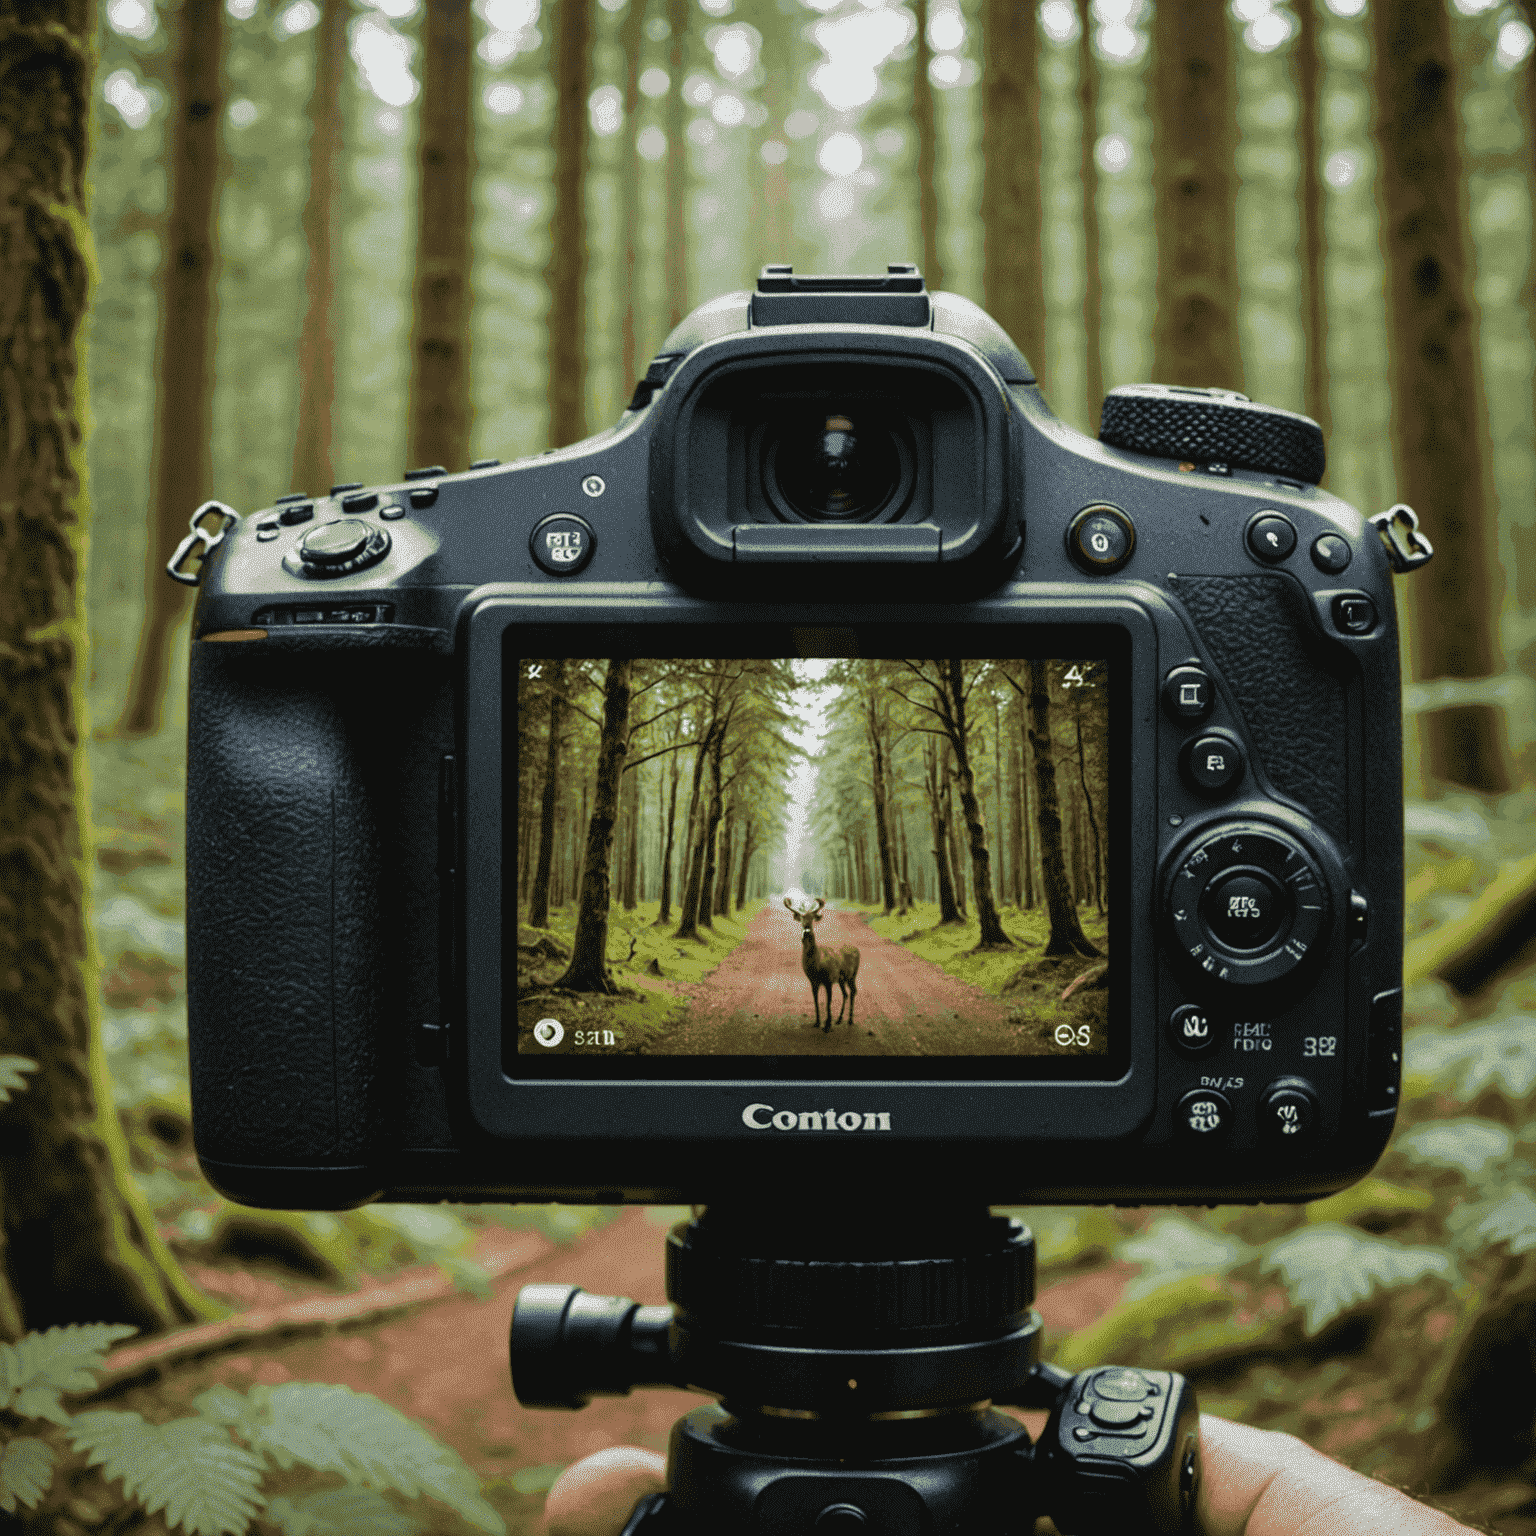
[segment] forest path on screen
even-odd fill
[[[800,922],[778,903],[767,904],[748,920],[743,940],[696,988],[694,1000],[679,1024],[647,1046],[647,1054],[840,1056],[845,1055],[938,1056],[1013,1053],[1028,1029],[1004,1003],[868,928],[866,914],[827,908],[814,930],[820,947],[835,950],[851,944],[860,951],[853,1025],[836,1021],[842,994],[834,984],[831,1033],[813,1027],[811,986],[803,969]]]

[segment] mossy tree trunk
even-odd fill
[[[559,448],[586,436],[586,317],[585,292],[587,268],[586,175],[586,133],[591,74],[591,16],[589,0],[561,0],[549,21],[554,34],[552,68],[556,98],[554,142],[555,153],[550,257],[543,274],[550,301],[547,314],[549,445]]]
[[[1502,585],[1494,549],[1494,512],[1488,464],[1489,442],[1478,345],[1449,17],[1441,0],[1376,0],[1369,9],[1373,28],[1378,176],[1383,252],[1387,272],[1389,360],[1398,497],[1416,508],[1437,556],[1411,583],[1414,663],[1422,678],[1480,678],[1502,670],[1497,630]],[[1467,705],[1421,716],[1423,763],[1435,779],[1489,793],[1508,790],[1511,778],[1502,717],[1493,705]]]
[[[175,627],[187,610],[189,588],[168,579],[164,567],[187,530],[191,515],[209,496],[212,476],[211,455],[212,354],[215,321],[220,130],[224,109],[222,5],[187,0],[165,16],[172,40],[172,109],[168,134],[169,198],[161,270],[152,478],[154,498],[145,569],[145,613],[119,732],[128,736],[152,735],[159,729]]]
[[[917,33],[913,54],[913,93],[911,117],[914,131],[919,202],[919,216],[923,270],[927,288],[931,291],[942,290],[944,283],[944,273],[938,245],[939,215],[937,197],[936,136],[933,88],[929,73],[932,57],[928,34],[930,11],[928,0],[916,0]]]
[[[470,192],[473,170],[473,117],[471,107],[473,21],[469,0],[435,0],[425,9],[420,120],[417,248],[414,267],[408,458],[413,466],[441,465],[453,472],[468,464],[471,426],[469,343]]]
[[[1152,105],[1154,214],[1157,250],[1153,377],[1159,382],[1190,387],[1243,388],[1237,313],[1236,197],[1236,90],[1232,35],[1225,0],[1160,0],[1153,14],[1150,100]]]
[[[99,1037],[97,965],[85,913],[90,864],[90,799],[80,729],[85,713],[80,667],[87,648],[81,577],[86,553],[81,337],[94,263],[84,205],[94,58],[95,7],[83,0],[43,7],[0,0],[0,370],[0,394],[9,422],[0,456],[0,1048],[40,1064],[26,1089],[0,1110],[0,1337],[73,1321],[126,1321],[148,1331],[218,1314],[192,1287],[157,1235],[151,1214],[132,1182]]]
[[[1042,236],[1040,95],[1038,73],[1038,25],[1034,0],[984,0],[982,75],[983,169],[982,201],[984,306],[1020,348],[1040,378],[1047,374]]]
[[[628,747],[632,660],[614,659],[608,662],[603,695],[603,714],[594,797],[581,876],[578,913],[570,965],[554,986],[575,991],[611,993],[617,990],[607,967],[606,950],[610,903],[610,861],[620,788]]]
[[[298,366],[300,391],[291,488],[321,494],[333,483],[332,441],[335,388],[335,352],[333,239],[341,133],[341,100],[347,57],[347,25],[351,0],[322,0],[320,25],[315,34],[314,82],[309,103],[309,183],[302,223],[307,248],[305,321],[300,335]]]

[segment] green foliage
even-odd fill
[[[12,1093],[21,1091],[27,1086],[25,1074],[38,1070],[38,1063],[27,1058],[16,1056],[0,1056],[0,1104],[7,1103]]]
[[[386,1492],[440,1500],[480,1532],[503,1536],[502,1520],[480,1494],[478,1479],[459,1457],[395,1408],[343,1386],[298,1382],[252,1388],[248,1396],[218,1385],[193,1400],[196,1414],[159,1425],[135,1412],[101,1409],[72,1414],[61,1405],[61,1394],[93,1389],[108,1346],[136,1332],[128,1325],[91,1324],[56,1327],[0,1348],[0,1512],[35,1508],[50,1488],[59,1457],[55,1443],[12,1431],[7,1420],[42,1419],[59,1426],[62,1441],[147,1510],[193,1536],[241,1536],[267,1501],[260,1487],[270,1471],[300,1467],[341,1477],[346,1486],[273,1501],[266,1517],[288,1536],[323,1536],[366,1530],[386,1536],[410,1536],[423,1527],[384,1498]]]
[[[118,1324],[58,1325],[42,1333],[30,1333],[14,1344],[0,1344],[0,1408],[21,1418],[44,1418],[62,1426],[69,1423],[69,1416],[61,1404],[61,1393],[93,1388],[107,1348],[137,1332],[135,1326]]]
[[[121,1481],[127,1494],[140,1502],[150,1514],[164,1510],[168,1524],[181,1527],[193,1536],[233,1536],[245,1530],[262,1503],[258,1490],[264,1470],[262,1459],[232,1441],[219,1424],[199,1415],[160,1425],[150,1424],[137,1413],[98,1409],[75,1416],[67,1431],[73,1449],[86,1454],[90,1465],[101,1465],[107,1477]]]
[[[1388,1239],[1368,1236],[1342,1226],[1327,1224],[1309,1226],[1274,1244],[1265,1255],[1264,1269],[1280,1271],[1294,1300],[1303,1308],[1307,1333],[1314,1334],[1348,1308],[1368,1298],[1379,1287],[1403,1285],[1430,1275],[1454,1281],[1457,1272],[1450,1256],[1434,1248],[1405,1246]]]

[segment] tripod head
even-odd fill
[[[1188,1527],[1199,1475],[1198,1415],[1193,1388],[1173,1373],[1100,1367],[1074,1376],[1041,1361],[1032,1236],[1019,1222],[974,1208],[766,1210],[716,1205],[671,1230],[666,1247],[667,1306],[644,1306],[555,1284],[523,1288],[510,1333],[513,1388],[523,1406],[574,1408],[639,1385],[685,1385],[720,1398],[720,1407],[694,1410],[674,1428],[669,1455],[669,1493],[641,1501],[625,1531],[630,1536],[692,1536],[715,1531],[853,1536],[1026,1532],[1038,1514],[1050,1514],[1064,1536],[1105,1536],[1138,1528],[1170,1536]],[[1051,1416],[1039,1443],[999,1405],[1047,1409]]]

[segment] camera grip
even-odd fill
[[[364,1171],[377,1139],[381,954],[379,835],[368,764],[356,745],[355,716],[377,695],[367,674],[387,665],[388,658],[303,655],[245,656],[229,644],[193,642],[187,797],[187,954],[190,1069],[196,1146],[201,1159],[249,1167],[258,1194],[257,1168]]]

